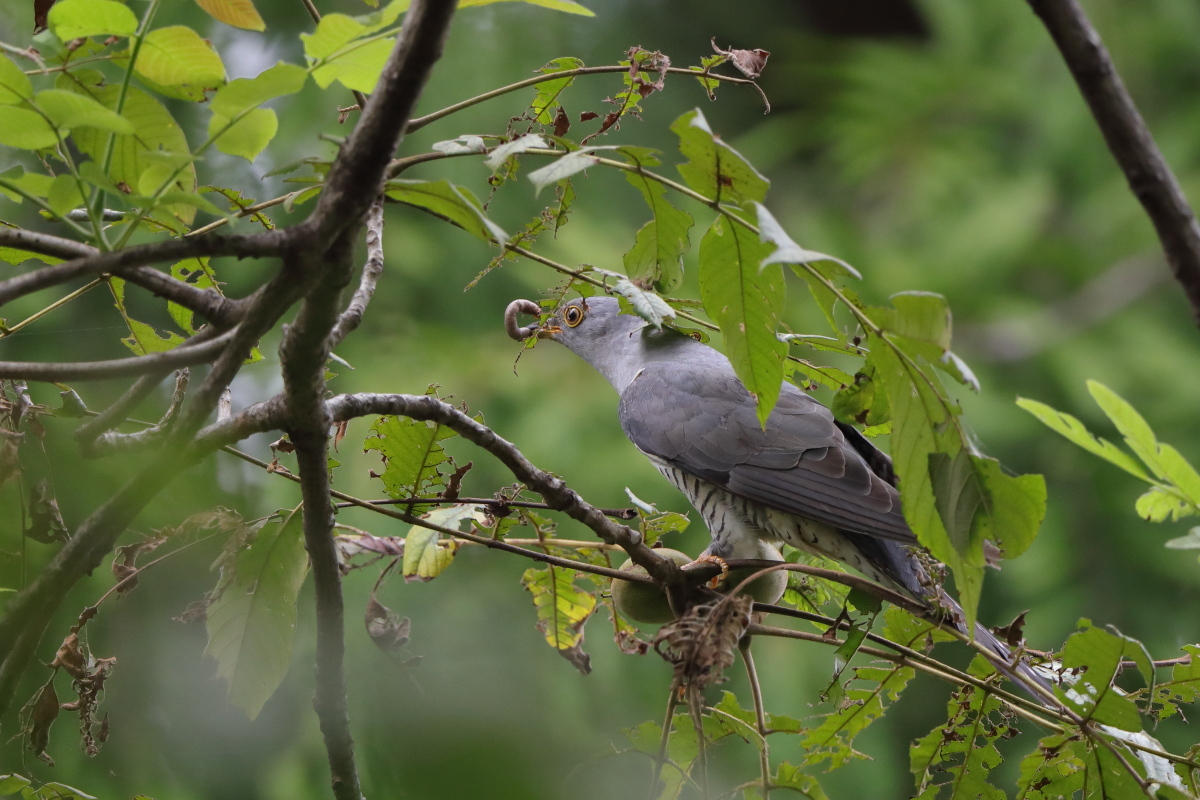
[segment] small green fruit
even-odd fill
[[[611,586],[611,593],[617,609],[631,621],[652,624],[662,624],[674,619],[667,597],[656,585],[613,579]],[[788,573],[782,569],[757,578],[744,589],[744,593],[757,602],[766,603],[775,603],[783,596],[788,580]],[[752,568],[742,568],[731,571],[718,590],[727,593],[738,587],[743,580],[760,570]],[[692,562],[693,558],[680,551],[661,547],[656,553],[669,558],[681,566]],[[779,551],[767,544],[761,542],[757,557],[770,560],[783,560]],[[627,561],[620,567],[620,571],[643,576],[648,575],[643,568],[631,561]]]
[[[611,586],[611,593],[616,607],[625,617],[636,622],[659,624],[665,623],[674,619],[666,594],[654,585],[614,579]],[[654,551],[658,554],[669,558],[681,566],[693,560],[689,555],[677,550],[661,548]],[[644,568],[631,561],[627,561],[620,567],[620,571],[643,576],[648,574]]]

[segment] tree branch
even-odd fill
[[[332,166],[314,212],[303,225],[314,234],[316,241],[334,241],[344,230],[357,228],[371,204],[381,192],[386,169],[397,147],[433,65],[440,57],[456,4],[455,0],[427,0],[413,4],[408,11],[393,51],[351,137]]]
[[[96,252],[95,248],[77,241],[42,233],[0,225],[0,246],[11,247],[56,258],[69,259],[84,257]]]
[[[221,354],[234,338],[234,331],[230,331],[214,339],[198,344],[185,343],[169,351],[124,359],[88,362],[47,363],[41,362],[18,362],[0,361],[0,378],[55,382],[105,379],[110,378],[140,376],[208,362]]]
[[[330,335],[329,349],[336,348],[348,334],[357,329],[361,322],[364,313],[375,291],[377,283],[382,274],[384,266],[384,256],[382,237],[384,220],[382,199],[377,199],[369,210],[366,225],[366,235],[367,259],[363,267],[360,283],[347,308],[343,311]]]
[[[162,441],[168,434],[183,405],[189,380],[189,372],[184,369],[176,372],[176,383],[168,409],[158,423],[147,428],[131,433],[120,433],[110,430],[93,437],[85,444],[80,443],[83,456],[91,458],[108,453],[145,448]]]
[[[430,396],[367,394],[336,395],[328,404],[335,422],[366,415],[397,414],[420,420],[435,421],[455,431],[471,442],[493,454],[524,484],[544,497],[551,508],[564,513],[588,527],[607,543],[618,545],[628,553],[633,561],[646,569],[648,573],[669,588],[686,584],[685,577],[675,564],[655,553],[643,543],[640,533],[611,521],[599,510],[588,504],[562,480],[537,468],[523,456],[513,444],[443,401]]]
[[[1030,6],[1041,19],[1056,44],[1090,108],[1110,150],[1120,166],[1134,195],[1138,198],[1154,226],[1173,274],[1185,292],[1196,320],[1200,324],[1200,226],[1174,175],[1156,145],[1150,132],[1123,83],[1098,33],[1092,26],[1077,0],[1028,0]]]

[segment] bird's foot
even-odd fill
[[[715,564],[720,567],[721,572],[707,583],[708,588],[714,589],[720,585],[728,576],[730,569],[729,564],[722,558],[714,555],[704,554],[695,559],[691,564],[710,563]]]

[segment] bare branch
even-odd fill
[[[228,327],[236,323],[240,316],[240,302],[225,298],[215,291],[197,288],[145,266],[149,264],[200,256],[270,256],[279,254],[285,240],[282,232],[274,231],[248,236],[214,236],[191,239],[176,239],[105,253],[89,248],[90,252],[63,263],[41,268],[0,282],[0,306],[22,296],[90,274],[114,274],[201,314],[215,323]]]
[[[164,370],[143,375],[114,403],[77,429],[74,435],[82,450],[86,452],[97,437],[121,423],[138,404],[143,400],[165,379],[169,372]]]
[[[97,251],[91,246],[72,240],[47,234],[39,233],[19,228],[12,228],[0,224],[0,246],[11,247],[61,259],[71,259],[88,256]]]
[[[169,351],[124,359],[89,362],[57,363],[0,361],[0,378],[55,382],[105,379],[110,378],[140,376],[150,373],[159,373],[181,367],[210,362],[219,355],[234,338],[231,331],[212,340],[197,344],[185,343]]]
[[[1077,0],[1028,0],[1029,4],[1045,25],[1073,75],[1112,153],[1123,171],[1133,193],[1141,203],[1154,226],[1173,274],[1184,290],[1196,319],[1200,324],[1200,226],[1174,175],[1156,145],[1150,132],[1123,83],[1098,33],[1092,26]]]
[[[382,237],[384,220],[382,199],[377,199],[369,211],[366,224],[366,236],[367,258],[363,268],[359,286],[345,311],[343,311],[330,335],[329,349],[336,348],[348,334],[356,330],[373,295],[384,268],[384,256]]]
[[[110,430],[90,439],[86,444],[80,444],[84,457],[94,457],[113,452],[146,448],[162,441],[169,432],[183,405],[189,380],[189,374],[187,369],[176,371],[176,383],[168,409],[158,423],[148,428],[136,432],[123,434]]]

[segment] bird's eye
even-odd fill
[[[579,325],[582,321],[584,317],[584,312],[580,306],[568,306],[563,313],[563,319],[568,326],[573,328]]]

